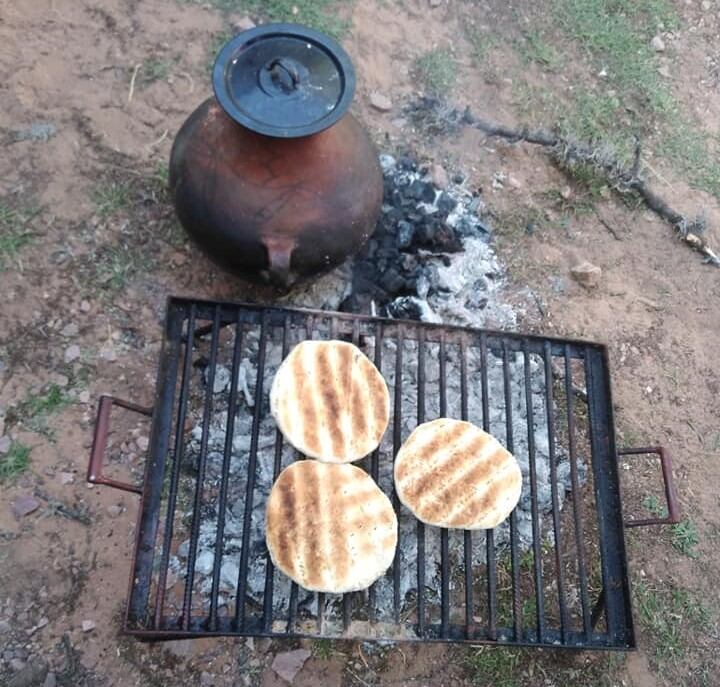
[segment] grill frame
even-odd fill
[[[631,650],[636,648],[625,543],[608,356],[605,345],[585,341],[389,319],[352,314],[170,297],[167,304],[163,343],[159,362],[151,431],[137,527],[124,626],[124,632],[148,640],[217,636],[315,637],[407,641],[454,642],[554,648]],[[358,341],[361,326],[373,326],[379,337],[375,347],[377,364],[382,353],[381,339],[394,330],[399,344],[405,336],[417,337],[419,348],[431,342],[440,345],[440,380],[445,377],[443,349],[449,339],[463,347],[472,339],[479,342],[483,366],[482,388],[484,429],[488,430],[487,351],[500,352],[506,364],[510,352],[525,353],[525,379],[529,424],[533,413],[529,397],[528,353],[542,355],[548,376],[553,356],[564,356],[569,426],[573,423],[571,359],[584,359],[594,484],[601,555],[603,589],[591,610],[586,573],[580,572],[583,631],[567,631],[566,611],[560,600],[561,631],[545,628],[544,605],[538,596],[535,634],[520,629],[518,550],[515,543],[511,548],[513,579],[513,624],[509,634],[497,625],[497,586],[493,532],[487,532],[487,627],[477,627],[472,618],[472,565],[465,565],[465,624],[450,623],[448,530],[441,530],[442,563],[441,624],[427,625],[423,612],[424,594],[418,595],[418,637],[375,634],[326,635],[320,612],[315,633],[296,629],[298,589],[292,584],[287,631],[277,631],[271,617],[272,599],[264,595],[262,619],[244,617],[245,604],[238,604],[234,617],[217,617],[218,559],[216,555],[210,613],[199,618],[186,614],[174,625],[163,620],[161,603],[157,604],[152,618],[148,617],[154,558],[161,555],[157,599],[163,602],[172,530],[166,527],[163,542],[157,541],[162,486],[171,443],[174,456],[182,455],[188,390],[184,382],[176,399],[178,374],[188,380],[194,347],[184,347],[183,329],[194,332],[193,340],[210,333],[212,338],[207,386],[212,390],[220,328],[238,324],[262,325],[257,372],[257,382],[264,383],[264,343],[268,327],[284,327],[283,351],[289,350],[288,332],[292,324],[312,332],[315,318],[332,319],[331,335]],[[262,403],[255,403],[247,493],[251,496]],[[533,536],[535,592],[543,595],[544,583],[538,537]],[[244,598],[243,570],[247,569],[248,527],[245,517],[238,598]],[[401,407],[393,403],[393,456],[399,450]],[[190,608],[195,548],[192,544],[187,567],[192,582],[186,585],[184,607]],[[577,459],[570,430],[570,455],[573,491],[577,493]],[[467,373],[462,355],[462,418],[467,416]],[[235,401],[239,343],[236,336],[230,403]],[[349,627],[350,611],[349,595],[344,596],[342,609],[345,628]],[[401,399],[402,375],[396,375],[391,395]],[[463,533],[464,561],[472,549],[471,533]],[[197,484],[201,486],[207,447],[206,443],[201,453]],[[378,451],[370,458],[370,475],[378,477]],[[282,437],[277,430],[274,472],[276,478],[280,465],[278,445]],[[556,568],[560,599],[564,599],[561,565]],[[394,618],[399,621],[399,590],[395,583]],[[512,452],[512,419],[507,412],[508,447]],[[395,369],[402,365],[403,346],[396,345]],[[426,528],[418,521],[418,558]],[[203,415],[203,441],[207,442],[208,401]],[[558,505],[553,490],[553,527],[558,527]],[[537,527],[537,503],[533,479],[533,525]],[[441,416],[445,409],[445,383],[440,381]],[[228,450],[226,446],[222,482],[227,485]],[[607,632],[593,630],[603,613]],[[548,384],[546,406],[550,414],[553,384]],[[418,566],[418,589],[423,589],[424,566]],[[177,485],[178,470],[173,470],[169,500],[173,499],[173,484]],[[268,567],[265,590],[272,589],[272,570]],[[424,418],[420,392],[417,411],[418,423]],[[175,401],[180,400],[178,421],[173,423]],[[196,327],[198,320],[211,320],[213,325]],[[578,524],[579,511],[573,498],[574,521]],[[504,365],[506,393],[510,381]],[[550,437],[552,470],[554,438]],[[516,526],[514,512],[510,524],[512,533]],[[370,587],[370,609],[375,609]],[[393,505],[400,508],[393,490]],[[561,555],[556,545],[557,562]]]

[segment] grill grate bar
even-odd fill
[[[609,644],[627,642],[633,633],[627,570],[627,563],[623,554],[623,528],[617,469],[617,458],[614,434],[612,430],[612,403],[608,379],[602,374],[607,365],[607,353],[587,346],[585,350],[585,378],[588,402],[588,424],[590,428],[590,448],[592,452],[593,485],[595,489],[595,501],[603,585],[602,603],[605,607],[606,633]]]
[[[292,632],[294,629],[297,617],[298,603],[298,586],[296,582],[292,580],[291,585],[289,607],[289,615],[287,627],[287,633]],[[306,340],[313,340],[314,326],[314,316],[311,314],[305,317]],[[296,457],[300,457],[300,453],[296,453]]]
[[[497,637],[497,590],[497,572],[495,555],[494,530],[486,530],[486,563],[488,617],[487,638],[494,641]],[[481,368],[481,379],[483,422],[483,430],[490,433],[490,422],[487,360],[488,354],[487,337],[486,333],[482,332],[480,338]],[[503,374],[508,374],[506,369]]]
[[[196,309],[194,305],[190,305],[187,323],[186,345],[184,355],[180,395],[178,405],[178,412],[173,454],[173,463],[169,488],[166,520],[161,555],[160,572],[158,582],[155,606],[154,623],[154,628],[160,628],[162,619],[167,580],[167,576],[174,521],[180,471],[184,447],[184,431],[191,373],[193,346],[193,339],[192,334],[195,324]]]
[[[550,344],[546,341],[544,353],[546,395],[545,402],[547,414],[548,440],[548,451],[550,466],[552,513],[556,570],[558,593],[558,601],[560,613],[560,631],[562,640],[564,643],[568,624],[567,609],[565,595],[565,575],[563,565],[563,559],[559,502],[557,483],[557,472],[555,446],[553,377]]]
[[[235,339],[231,370],[231,389],[228,404],[228,409],[222,468],[220,495],[218,501],[218,522],[213,569],[209,625],[213,630],[217,630],[217,616],[220,573],[223,554],[223,541],[227,500],[228,481],[237,403],[237,383],[243,334],[242,323],[238,314],[238,320],[236,324]]]
[[[256,472],[258,441],[263,402],[264,372],[267,340],[268,320],[267,311],[262,314],[259,344],[256,383],[254,391],[254,408],[248,466],[248,475],[244,508],[241,550],[234,619],[235,626],[239,629],[243,629],[245,624],[245,598],[247,582],[249,551],[249,543]]]
[[[466,529],[463,534],[465,587],[465,622],[466,638],[471,638],[474,631],[473,609],[472,568],[472,532]],[[461,395],[461,419],[467,422],[468,418],[467,361],[467,344],[466,337],[462,337],[460,345]]]
[[[352,618],[352,593],[344,593],[342,600],[343,630],[347,631],[350,625]],[[357,346],[359,345],[359,322],[357,319],[352,322],[352,343]],[[337,318],[333,318],[333,324],[335,325]],[[336,332],[333,337],[337,336]]]
[[[447,638],[449,631],[449,534],[447,528],[441,528],[440,532],[441,540],[441,637]],[[445,338],[442,332],[439,347],[439,409],[441,417],[446,417],[447,411],[446,347]]]
[[[184,629],[190,629],[191,607],[200,524],[203,487],[207,457],[210,418],[213,401],[213,391],[219,342],[220,314],[221,310],[218,304],[214,309],[213,323],[211,333],[211,349],[209,362],[207,370],[206,386],[202,425],[202,436],[199,459],[198,476],[195,488],[194,502],[185,589],[184,594],[182,616]]]
[[[404,339],[405,332],[403,324],[398,324],[397,333],[395,367],[394,413],[393,422],[393,466],[401,444],[402,394],[402,374]],[[395,623],[399,622],[400,616],[400,560],[399,547],[396,547],[393,563],[393,609]],[[398,496],[393,483],[392,496],[392,501],[396,516],[399,522],[400,516],[399,512],[400,508]]]
[[[537,498],[537,483],[535,445],[534,426],[530,369],[530,355],[527,347],[523,345],[525,382],[525,393],[528,433],[529,472],[530,476],[534,566],[536,605],[536,616],[537,642],[543,642],[545,621],[544,616],[543,579],[538,507]]]
[[[266,632],[270,630],[272,623],[272,617],[274,586],[274,566],[268,550],[266,557],[266,575],[264,593],[263,618],[263,627]],[[276,481],[281,469],[282,461],[283,435],[279,428],[277,428],[275,438],[275,447],[273,469],[273,483]],[[290,318],[287,314],[283,322],[282,342],[282,359],[284,360],[289,351],[289,336]],[[237,373],[233,372],[234,377]]]
[[[417,537],[417,575],[418,595],[417,602],[418,634],[423,637],[425,633],[425,524],[418,518],[416,527]],[[425,422],[425,340],[424,331],[421,327],[418,332],[418,357],[417,380],[417,424],[419,425]]]
[[[375,326],[375,342],[374,363],[378,370],[382,370],[383,324],[378,322]],[[374,582],[368,590],[369,618],[371,623],[376,623],[376,585]],[[370,470],[373,480],[377,483],[379,479],[379,447],[371,454]]]
[[[573,388],[570,346],[566,344],[564,357],[565,367],[565,393],[567,409],[568,437],[568,448],[570,463],[575,541],[577,553],[577,563],[583,621],[583,628],[586,641],[589,641],[592,632],[590,607],[588,591],[588,584],[585,561],[584,528],[580,500],[577,496],[580,492],[575,439],[575,434],[573,404],[574,393]]]
[[[518,549],[517,516],[517,512],[515,508],[511,513],[510,521],[511,566],[512,582],[512,599],[514,640],[519,641],[522,637],[522,621],[519,554]],[[510,453],[514,453],[513,419],[512,408],[511,383],[508,346],[503,342],[504,395],[506,414],[506,448]]]

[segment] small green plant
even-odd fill
[[[544,40],[538,32],[529,32],[523,35],[523,39],[518,45],[521,58],[527,63],[534,62],[546,68],[551,71],[557,70],[562,64],[562,57],[558,51],[549,43]]]
[[[438,48],[428,52],[417,59],[415,63],[415,69],[417,76],[427,91],[434,95],[445,95],[455,85],[457,74],[457,67],[455,59],[451,51],[446,48]]]
[[[672,544],[674,548],[683,554],[691,558],[697,558],[699,554],[695,549],[699,542],[698,532],[694,523],[690,519],[686,519],[672,526]]]
[[[30,418],[34,418],[41,415],[48,415],[59,410],[69,403],[69,400],[59,385],[53,383],[49,385],[45,394],[32,396],[22,403],[21,408],[21,413]]]
[[[0,201],[0,272],[4,269],[9,261],[13,259],[20,249],[31,242],[32,234],[27,227],[29,222],[38,212],[25,208],[13,208]]]
[[[496,647],[483,647],[471,650],[464,661],[470,683],[479,687],[490,685],[494,687],[518,687],[519,683],[520,652]]]
[[[535,598],[523,600],[521,611],[522,621],[523,627],[535,627],[537,619],[537,602]]]
[[[654,495],[651,495],[644,498],[642,504],[645,509],[655,517],[666,517],[667,513],[666,509],[660,504],[658,497]]]
[[[57,412],[70,403],[70,400],[61,387],[53,383],[48,386],[44,393],[31,396],[22,402],[18,407],[17,414],[31,430],[52,438],[52,434],[48,428],[48,422],[49,416]]]
[[[534,569],[534,554],[532,549],[528,549],[522,553],[519,562],[519,566],[521,570],[526,572],[530,571]]]
[[[342,37],[348,27],[348,23],[339,16],[336,7],[338,3],[334,0],[208,0],[191,0],[191,1],[210,5],[225,13],[242,12],[257,15],[274,22],[290,22],[301,23],[338,38]]]
[[[470,26],[466,31],[466,36],[471,46],[471,54],[473,59],[478,66],[483,62],[487,56],[488,52],[498,44],[499,38],[495,35],[484,32],[474,26]]]
[[[709,610],[684,589],[663,590],[652,588],[643,582],[635,584],[635,594],[637,598],[640,622],[645,630],[651,634],[654,640],[657,659],[676,659],[684,657],[687,642],[686,635],[696,631],[705,632],[709,624]]]
[[[216,59],[219,52],[225,43],[227,43],[233,36],[233,32],[229,30],[222,30],[222,31],[215,33],[211,38],[208,48],[206,65],[206,69],[211,72]]]
[[[111,181],[100,185],[93,191],[93,199],[96,205],[97,211],[100,216],[105,219],[109,217],[128,205],[130,198],[130,189],[128,184],[120,182]]]
[[[118,244],[110,246],[103,246],[96,254],[93,266],[96,281],[109,291],[116,292],[123,288],[131,277],[144,269],[148,268],[151,263],[151,255],[137,246],[131,247],[125,244]]]
[[[20,442],[13,442],[5,455],[0,455],[0,483],[4,483],[13,479],[24,472],[28,468],[31,449]]]
[[[669,28],[677,25],[677,16],[670,2],[666,0],[626,3],[613,0],[558,0],[555,5],[557,22],[564,32],[576,41],[595,60],[595,67],[606,70],[607,77],[617,88],[623,97],[632,98],[641,108],[654,112],[665,112],[672,101],[671,95],[657,73],[656,56],[650,44],[650,40],[660,23]]]
[[[143,88],[157,81],[164,81],[169,76],[172,65],[172,61],[168,59],[149,58],[142,63],[138,72],[136,79],[137,87]]]
[[[313,640],[312,647],[312,653],[314,657],[323,660],[328,660],[332,656],[333,650],[333,645],[331,640],[325,639]]]

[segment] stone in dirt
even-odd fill
[[[651,43],[651,47],[657,52],[665,52],[665,44],[662,38],[658,34],[652,38]]]
[[[0,439],[0,454],[4,455],[8,452],[11,446],[12,442],[9,436],[2,436]]]
[[[140,436],[136,439],[136,443],[140,451],[146,451],[149,446],[149,438],[145,436]]]
[[[373,92],[370,96],[370,102],[373,107],[378,110],[383,112],[387,112],[391,110],[393,106],[390,98],[382,94],[377,92]]]
[[[40,505],[39,501],[31,494],[25,494],[18,497],[12,504],[11,508],[15,517],[19,519],[28,515],[37,510]]]
[[[6,683],[8,687],[34,687],[37,685],[43,685],[48,672],[48,668],[47,664],[39,660],[33,660],[26,664],[21,661],[17,665],[22,664],[14,676]],[[13,659],[14,662],[19,659]]]
[[[61,485],[66,485],[74,483],[74,474],[69,472],[60,472],[58,476]]]
[[[209,673],[203,670],[200,677],[200,683],[201,687],[211,687],[215,684],[215,680],[213,676]]]
[[[447,188],[449,184],[449,180],[447,172],[443,166],[437,163],[430,166],[430,176],[434,185],[443,190]]]
[[[91,305],[89,301],[85,300],[83,300],[80,304],[80,308],[82,312],[89,312],[91,308]]]
[[[43,687],[56,687],[57,683],[55,673],[49,672],[47,675],[43,684]]]
[[[310,651],[306,649],[297,649],[290,651],[281,653],[276,655],[271,666],[277,675],[285,680],[289,683],[292,683],[294,679],[305,663],[311,655]]]
[[[91,620],[83,620],[81,626],[83,632],[86,633],[90,632],[94,630],[96,626],[95,622]]]
[[[79,345],[70,345],[65,351],[64,356],[64,360],[66,363],[70,363],[76,360],[80,357],[81,353]]]
[[[53,123],[47,122],[35,122],[27,129],[20,130],[14,132],[14,140],[18,142],[23,141],[35,141],[46,142],[51,138],[57,134],[57,128]]]
[[[233,23],[233,29],[238,32],[239,32],[251,29],[256,26],[255,22],[248,16],[244,16]]]
[[[90,395],[89,391],[85,390],[79,393],[78,398],[81,403],[88,403],[90,400]]]
[[[602,272],[601,268],[587,261],[584,261],[571,268],[571,275],[580,284],[587,288],[594,288],[599,285]]]
[[[69,322],[71,323],[66,324],[61,331],[61,335],[67,338],[71,338],[78,335],[79,331],[79,328],[77,324],[73,322]]]
[[[511,187],[515,189],[521,189],[523,185],[521,181],[517,178],[511,175],[508,178],[508,182]]]
[[[114,518],[118,517],[122,514],[123,510],[122,506],[118,505],[112,505],[107,508],[108,515]]]

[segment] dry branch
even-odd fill
[[[474,116],[469,109],[461,111],[438,99],[423,98],[408,106],[407,111],[414,123],[434,133],[449,132],[464,126],[474,127],[490,137],[502,138],[512,143],[524,142],[545,147],[561,167],[570,171],[579,167],[590,167],[616,192],[624,195],[633,194],[640,198],[647,207],[672,226],[682,241],[703,255],[707,263],[720,267],[720,257],[708,244],[702,235],[706,228],[705,218],[701,216],[691,219],[675,210],[650,188],[641,175],[641,144],[637,139],[632,166],[623,165],[617,158],[611,147],[586,143],[541,129],[513,128]]]

